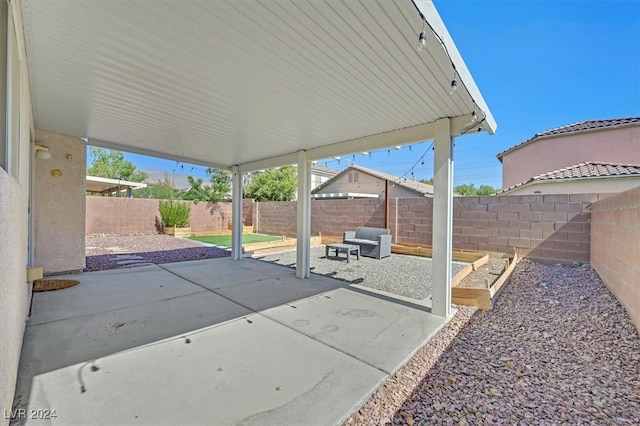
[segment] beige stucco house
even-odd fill
[[[559,170],[573,167],[574,173],[581,163],[593,163],[613,165],[640,165],[640,117],[584,121],[552,129],[538,133],[531,138],[496,155],[503,165],[503,189],[536,185],[562,182],[563,186],[554,186],[554,190],[564,193],[578,191],[578,187],[584,184],[587,178],[592,179],[586,188],[590,192],[617,192],[617,187],[626,188],[631,181],[625,173],[616,173],[591,175],[582,173],[580,182],[574,179],[570,183],[568,176],[560,179],[562,174]],[[609,183],[613,178],[626,180],[617,184]],[[541,177],[550,174],[545,178]]]
[[[357,165],[351,165],[312,191],[312,197],[316,199],[357,198],[384,198],[386,185],[388,184],[389,192],[389,198],[433,197],[433,186],[417,181],[396,176],[383,172]]]

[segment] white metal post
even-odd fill
[[[450,120],[446,118],[435,121],[435,128],[434,183],[433,216],[433,240],[432,275],[433,279],[432,288],[432,313],[439,316],[448,317],[451,312],[451,279],[453,211],[453,147],[454,139],[451,135]]]
[[[302,150],[298,152],[298,181],[297,218],[297,252],[296,275],[299,278],[307,278],[310,274],[310,254],[311,220],[311,170],[310,163],[307,159],[306,151]]]
[[[242,240],[243,224],[242,207],[243,203],[242,182],[242,175],[239,171],[237,166],[233,166],[232,170],[232,256],[233,260],[240,260],[242,255]]]

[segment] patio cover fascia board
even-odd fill
[[[164,159],[179,162],[195,164],[220,170],[231,170],[231,166],[229,166],[199,158],[199,159],[173,154],[169,154],[151,149],[145,149],[103,140],[99,139],[91,138],[87,140],[89,145],[109,149],[121,151]]]
[[[306,150],[307,161],[315,161],[337,156],[345,156],[365,151],[369,151],[396,146],[400,146],[427,140],[435,139],[435,122],[424,124],[341,142],[321,146]],[[297,151],[284,155],[238,165],[240,174],[297,163],[298,159]],[[471,119],[471,114],[451,118],[451,134],[455,136],[463,133]]]
[[[341,142],[316,147],[306,151],[308,161],[314,161],[332,157],[349,155],[367,150],[373,150],[409,144],[434,139],[435,123],[427,123],[422,125],[401,129]],[[193,163],[221,170],[231,170],[235,165],[226,165],[201,159],[196,159],[180,155],[168,154],[150,149],[143,149],[97,139],[90,139],[89,144],[94,146],[123,151],[186,163]],[[244,174],[255,171],[295,164],[298,160],[298,151],[243,164],[237,165],[239,173]],[[451,118],[451,134],[455,136],[463,133],[472,119],[471,114]]]

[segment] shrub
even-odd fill
[[[184,227],[189,223],[190,219],[191,208],[187,203],[170,200],[159,200],[159,210],[163,226],[168,227]]]

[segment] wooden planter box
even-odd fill
[[[499,278],[487,288],[466,288],[452,287],[452,303],[460,305],[472,306],[481,308],[485,310],[492,309],[499,294],[505,285],[509,280],[516,266],[520,259],[514,249],[514,254],[511,261],[507,260],[505,268]],[[457,274],[455,278],[455,285],[459,284],[472,270],[465,269]]]
[[[493,306],[500,292],[508,281],[515,268],[516,265],[520,259],[515,251],[512,259],[495,282],[486,288],[463,288],[457,287],[467,276],[481,266],[487,263],[489,259],[489,255],[485,253],[481,252],[458,250],[453,250],[452,255],[452,260],[466,262],[470,264],[452,278],[452,303],[460,305],[479,307],[483,309],[491,309]],[[396,244],[392,244],[392,253],[428,257],[432,257],[432,248],[406,244],[400,245]],[[342,237],[338,236],[326,236],[322,235],[322,244],[337,243],[342,242]]]
[[[163,233],[166,234],[171,235],[175,237],[189,237],[192,235],[191,228],[189,227],[164,227],[163,225]]]
[[[266,242],[254,243],[243,245],[243,253],[252,255],[269,253],[292,249],[296,247],[298,241],[294,238],[288,238],[284,237],[280,240]],[[310,238],[310,244],[313,246],[321,244],[321,237],[317,236]]]

